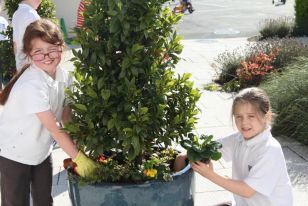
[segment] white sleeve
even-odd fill
[[[50,105],[50,98],[49,94],[48,85],[39,81],[30,81],[26,83],[21,85],[20,84],[21,88],[19,96],[22,101],[22,105],[23,109],[26,114],[30,114],[37,113],[45,111],[50,110],[51,106]]]
[[[270,147],[260,158],[252,167],[247,178],[243,181],[255,190],[260,193],[266,196],[270,196],[278,180],[283,169],[285,163],[284,156],[282,150],[280,146],[278,147]]]
[[[13,41],[17,43],[17,44],[21,44],[22,43],[24,34],[26,29],[28,25],[35,21],[39,19],[39,16],[35,15],[37,14],[32,13],[28,12],[30,13],[23,13],[12,20],[13,32]]]

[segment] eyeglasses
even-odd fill
[[[54,59],[59,58],[62,51],[60,50],[55,50],[57,51],[53,51],[46,53],[40,53],[31,55],[32,60],[36,61],[40,61],[44,60],[47,55],[50,59]]]

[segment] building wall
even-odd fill
[[[60,18],[64,18],[65,23],[69,36],[73,36],[72,32],[71,32],[73,27],[75,27],[76,23],[77,15],[77,11],[80,1],[81,0],[53,0],[51,1],[55,4],[56,10],[56,17],[60,19]]]

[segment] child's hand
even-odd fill
[[[181,153],[176,156],[176,158],[174,162],[174,166],[173,168],[175,172],[177,172],[181,170],[185,167],[187,163],[186,162],[187,156],[186,151],[185,153]]]
[[[213,171],[213,165],[211,161],[207,164],[204,163],[200,161],[196,161],[198,162],[190,162],[191,165],[193,170],[197,172],[201,175],[207,178]]]
[[[88,177],[92,175],[98,168],[99,165],[91,159],[84,154],[83,152],[79,151],[75,159],[73,159],[73,162],[76,163],[75,171],[82,177]]]

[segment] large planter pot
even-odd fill
[[[193,200],[191,191],[192,173],[193,175],[192,169],[186,169],[173,176],[173,181],[168,182],[160,181],[151,181],[140,184],[130,184],[110,183],[106,183],[82,186],[75,182],[68,181],[69,187],[69,193],[73,206],[146,206],[193,206]]]

